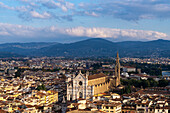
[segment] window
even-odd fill
[[[82,98],[83,96],[83,95],[80,91],[79,93],[79,98]]]
[[[79,83],[80,87],[82,84],[81,80]]]
[[[70,101],[72,101],[72,95],[70,95]]]
[[[108,106],[106,106],[106,109],[108,109]]]

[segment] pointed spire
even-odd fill
[[[75,78],[76,74],[77,73],[73,73],[72,79],[73,78]]]
[[[81,73],[81,69],[80,68],[79,73]]]
[[[66,103],[65,97],[63,95],[63,98],[62,103]]]
[[[119,54],[117,50],[117,52],[116,63],[119,63]]]
[[[117,50],[117,58],[119,58],[119,54]]]
[[[86,73],[86,77],[87,79],[90,74],[88,70]]]

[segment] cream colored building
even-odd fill
[[[109,104],[102,104],[102,108],[101,111],[111,113],[121,113],[122,112],[121,109],[121,103],[111,103]]]

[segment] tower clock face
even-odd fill
[[[79,85],[82,86],[82,81],[81,82],[80,80]]]

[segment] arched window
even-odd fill
[[[72,95],[70,95],[70,101],[72,101]]]
[[[83,98],[83,96],[82,92],[79,92],[79,98]]]

